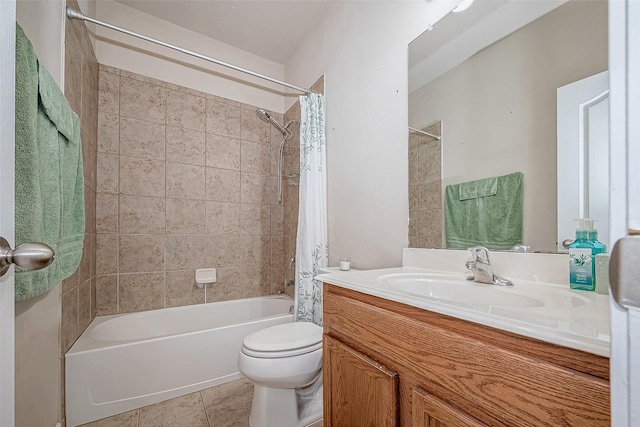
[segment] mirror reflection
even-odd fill
[[[409,45],[409,126],[430,135],[415,131],[409,132],[409,247],[447,247],[445,228],[445,195],[447,187],[486,179],[506,176],[517,172],[522,174],[521,243],[536,251],[558,251],[558,224],[588,213],[580,206],[558,218],[558,193],[562,198],[564,182],[559,181],[557,171],[565,166],[558,163],[558,89],[606,71],[608,66],[607,37],[607,3],[603,0],[589,1],[477,0],[465,12],[449,14]],[[607,166],[592,154],[592,158],[576,143],[575,159],[567,163],[567,170],[577,169],[575,176],[580,177],[590,168],[595,170]],[[477,227],[480,217],[493,218],[480,212],[468,218],[469,227]],[[592,211],[606,212],[607,200],[592,202]],[[563,181],[574,181],[573,175],[561,177]],[[568,185],[569,193],[579,191]]]

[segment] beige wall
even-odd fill
[[[443,176],[445,185],[520,171],[524,173],[523,227],[524,243],[537,250],[556,250],[556,88],[607,69],[607,3],[603,1],[571,1],[482,51],[459,66],[412,93],[409,98],[409,122],[418,125],[431,123],[437,119],[444,122],[443,151]]]
[[[328,188],[329,263],[336,266],[340,257],[351,257],[353,268],[376,268],[401,265],[402,249],[408,246],[408,181],[407,48],[410,42],[454,6],[456,1],[413,2],[381,1],[377,2],[336,2],[315,33],[306,39],[286,65],[286,79],[304,85],[310,84],[320,75],[325,75]]]
[[[280,113],[284,113],[284,99],[281,94],[283,87],[193,57],[98,26],[96,30],[97,36],[97,55],[100,63],[215,95],[264,108]],[[96,17],[101,20],[175,45],[205,55],[278,79],[284,79],[284,65],[266,59],[134,9],[112,0],[101,0],[97,2]],[[314,80],[321,74],[314,75]]]

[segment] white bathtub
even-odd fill
[[[292,321],[292,299],[286,296],[268,296],[124,314],[96,317],[65,356],[66,406],[67,425],[71,427],[241,378],[237,365],[237,358],[244,338],[253,331],[274,325]]]

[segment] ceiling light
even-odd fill
[[[457,5],[453,10],[452,8],[452,12],[456,13],[461,12],[465,10],[469,7],[470,7],[474,0],[463,0],[462,2]]]

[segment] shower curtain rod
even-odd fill
[[[149,42],[157,44],[198,58],[210,62],[262,79],[308,94],[314,93],[313,90],[301,87],[278,80],[249,70],[200,54],[147,36],[95,19],[91,18],[72,8],[66,7],[66,14],[69,19],[76,19],[89,22],[145,40]]]
[[[441,140],[441,136],[434,135],[425,131],[420,130],[409,126],[408,129],[411,131],[429,136],[439,141]]]

